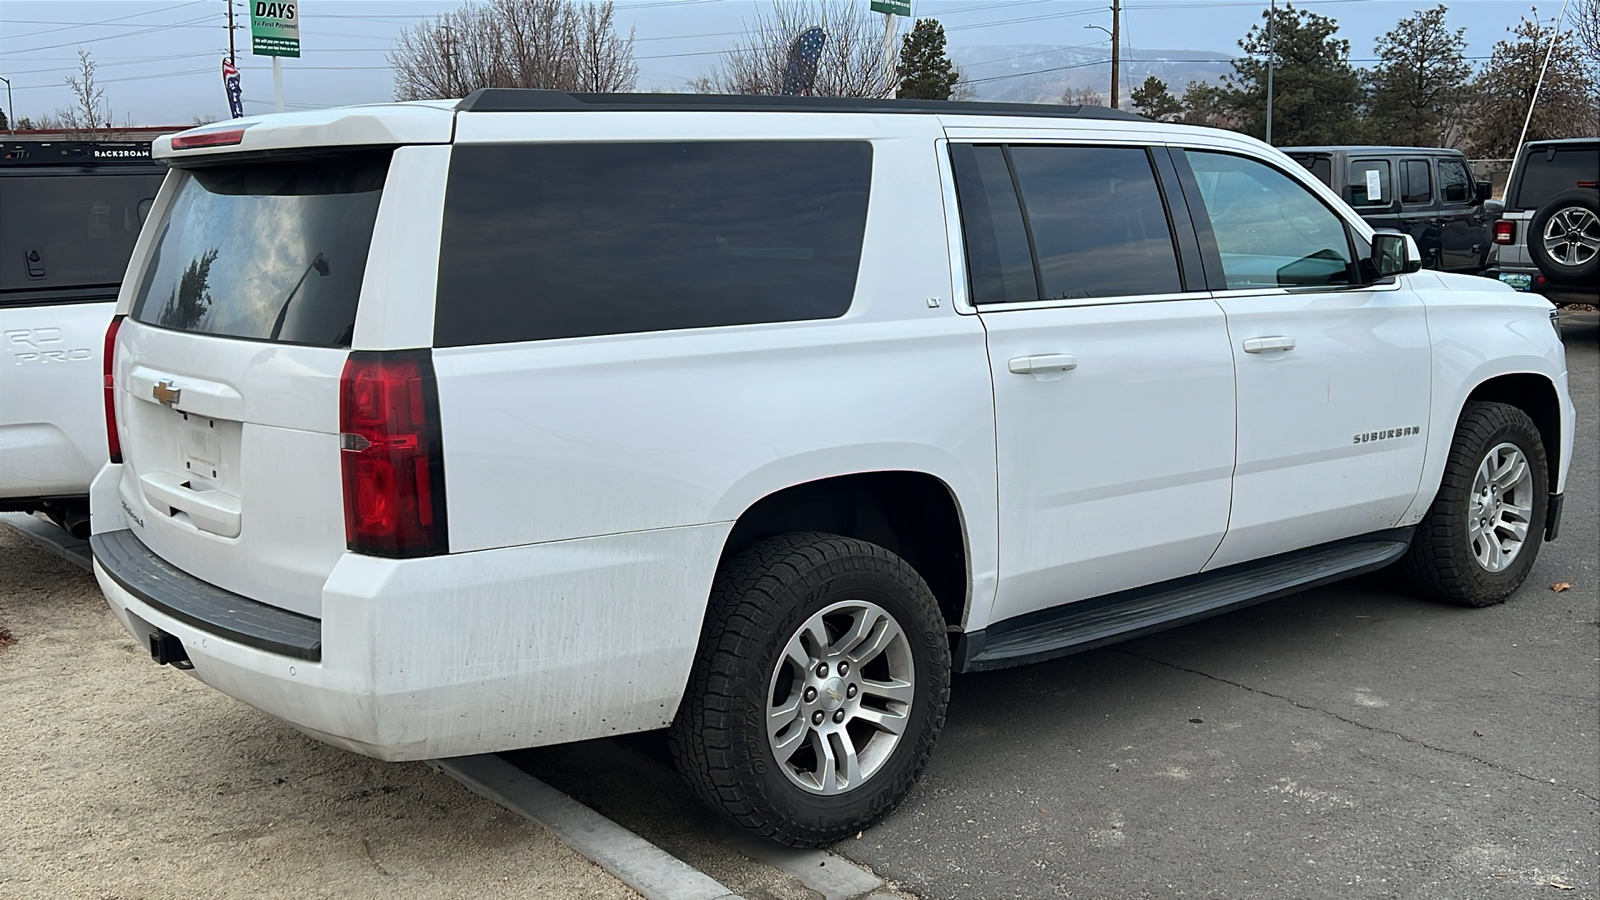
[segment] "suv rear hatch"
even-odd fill
[[[240,595],[309,616],[321,617],[321,587],[347,546],[340,449],[341,378],[352,346],[369,254],[392,166],[405,143],[448,143],[454,116],[445,110],[395,106],[280,116],[180,134],[157,155],[171,154],[174,172],[133,266],[118,309],[127,314],[117,327],[114,399],[123,466],[118,489],[128,527],[152,552],[195,577]]]

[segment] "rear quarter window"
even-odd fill
[[[458,346],[838,317],[851,305],[862,249],[871,176],[872,146],[865,141],[693,142],[458,145],[452,152],[441,246],[435,331],[435,346]]]

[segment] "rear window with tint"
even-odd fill
[[[1325,155],[1303,154],[1294,154],[1290,156],[1309,171],[1324,184],[1333,187],[1331,158]]]
[[[435,346],[454,346],[838,317],[849,310],[862,250],[871,174],[871,145],[866,142],[743,142],[457,145],[452,152],[441,247],[435,332]]]
[[[1392,184],[1390,163],[1386,160],[1358,160],[1350,162],[1349,179],[1349,203],[1355,207],[1389,207],[1396,198]]]
[[[135,320],[164,328],[252,340],[330,347],[349,347],[368,253],[391,150],[342,154],[325,158],[221,165],[189,170],[163,225],[133,308]]]
[[[0,178],[0,291],[115,285],[121,281],[145,217],[164,176],[158,173],[138,174],[121,172],[75,173],[65,174],[9,175]]]
[[[1527,210],[1537,209],[1557,194],[1579,187],[1580,182],[1591,184],[1600,179],[1600,150],[1592,148],[1551,149],[1547,147],[1531,147],[1528,152],[1519,189],[1509,206],[1514,209]]]

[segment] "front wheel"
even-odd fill
[[[927,763],[944,718],[949,690],[950,657],[944,622],[932,593],[912,566],[885,549],[862,541],[815,532],[770,538],[741,552],[718,572],[687,692],[669,734],[670,749],[687,783],[710,806],[752,832],[792,846],[822,847],[877,823],[904,798]]]
[[[1536,426],[1523,410],[1503,403],[1471,402],[1463,409],[1436,498],[1417,530],[1403,566],[1416,584],[1433,597],[1461,605],[1482,607],[1498,603],[1515,591],[1529,573],[1541,545],[1548,498],[1548,473],[1545,449]]]

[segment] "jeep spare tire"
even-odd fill
[[[1556,195],[1536,211],[1530,222],[1527,243],[1528,250],[1536,265],[1552,283],[1566,285],[1592,285],[1600,274],[1600,191],[1590,188],[1579,188]]]

